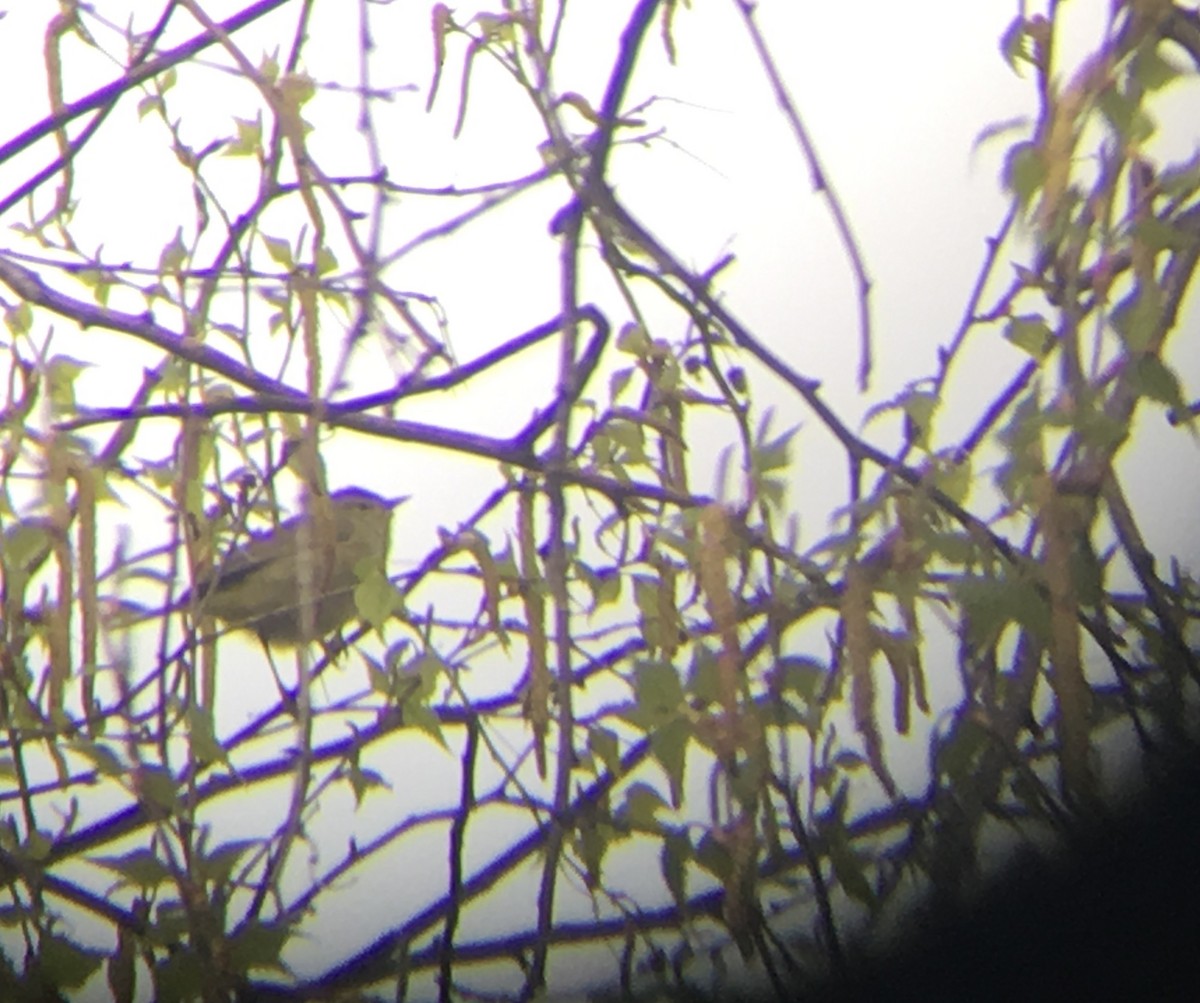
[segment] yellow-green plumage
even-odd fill
[[[366,575],[384,574],[394,503],[362,489],[352,488],[332,494],[323,513],[317,498],[310,513],[292,518],[270,532],[253,538],[234,550],[213,569],[213,578],[196,583],[194,607],[198,613],[215,617],[230,627],[251,630],[266,644],[296,645],[325,637],[356,616],[355,590]]]

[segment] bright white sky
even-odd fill
[[[613,161],[618,190],[625,201],[682,259],[703,268],[729,250],[739,259],[724,288],[732,312],[802,373],[822,379],[827,399],[852,420],[936,367],[936,350],[950,338],[1006,202],[997,182],[1003,140],[972,153],[973,140],[987,125],[1035,111],[1032,81],[1017,79],[999,56],[998,37],[1017,11],[1015,0],[825,3],[806,0],[761,0],[758,18],[859,240],[871,278],[876,360],[871,395],[863,401],[854,392],[858,337],[853,275],[799,152],[775,106],[732,1],[696,0],[675,19],[679,64],[671,68],[653,34],[629,95],[633,103],[658,95],[645,117],[665,127],[671,144],[621,149]],[[499,72],[481,61],[472,84],[464,134],[453,140],[462,51],[452,48],[433,115],[424,112],[432,65],[428,2],[371,7],[381,54],[374,72],[376,85],[414,85],[376,112],[391,180],[412,185],[476,184],[525,174],[537,168],[538,125]],[[545,188],[455,236],[408,255],[391,273],[396,286],[437,296],[449,316],[453,350],[466,361],[557,312],[556,243],[545,228],[562,203],[562,189]],[[138,124],[128,106],[106,123],[104,136],[77,164],[75,235],[85,249],[103,244],[105,260],[153,264],[178,227],[193,225],[187,180],[169,151],[161,121]],[[438,527],[454,527],[496,482],[489,467],[425,449],[348,439],[326,455],[333,484],[362,483],[382,493],[412,493],[392,549],[395,571],[407,568],[430,547]],[[1142,419],[1156,443],[1137,463],[1133,489],[1153,551],[1172,551],[1200,564],[1194,529],[1200,479],[1197,444],[1153,413]],[[406,407],[399,416],[488,432],[515,429],[550,392],[554,350],[532,357],[518,387],[508,376]],[[57,3],[14,4],[0,24],[0,79],[5,93],[24,95],[0,108],[0,142],[46,114],[40,39]],[[765,381],[754,386],[759,400],[777,403],[776,429],[803,422],[794,499],[810,542],[824,533],[830,511],[845,501],[845,465],[795,399]],[[251,87],[213,68],[227,59],[210,48],[198,68],[185,68],[171,100],[185,139],[198,145],[233,132],[233,116],[252,118],[259,104]],[[627,3],[573,3],[557,83],[598,102]],[[945,437],[952,440],[1026,359],[995,328],[975,332],[946,405]],[[155,355],[101,331],[75,339],[63,329],[56,351],[109,362],[85,386],[89,403],[120,405]],[[358,4],[318,3],[305,68],[318,82],[355,79]],[[318,161],[329,175],[365,171],[352,95],[324,95],[306,109]],[[362,943],[365,881],[323,909],[311,940],[291,960],[309,973]],[[449,214],[445,204],[402,198],[391,219],[390,246],[398,246]],[[68,101],[112,78],[115,69],[81,47],[67,67]],[[236,37],[252,59],[290,43],[292,22],[287,11]],[[1100,30],[1108,4],[1100,0],[1074,0],[1067,48],[1081,53]],[[53,146],[46,144],[0,169],[0,192],[49,158]],[[390,385],[394,371],[374,356],[357,368],[362,392]],[[405,874],[397,887],[414,903],[443,884],[442,876]],[[1167,95],[1168,123],[1198,108],[1195,81]],[[213,162],[217,181],[237,185],[255,173],[248,161]],[[1190,154],[1195,130],[1167,127],[1183,144],[1162,146],[1163,158]],[[617,324],[625,319],[605,282],[588,286]],[[1200,360],[1174,358],[1193,397],[1200,384]],[[127,3],[99,2],[96,10],[115,24],[125,24]],[[205,10],[218,19],[242,4],[213,2]],[[36,251],[5,230],[2,247]],[[895,428],[881,422],[871,433],[886,445]],[[418,743],[396,743],[396,756],[418,755]],[[690,440],[699,450],[708,430],[698,424]],[[102,45],[120,52],[119,41],[96,30]],[[460,23],[478,5],[457,4]],[[110,364],[114,348],[122,354],[122,374]],[[1163,491],[1162,470],[1171,470],[1171,491]],[[380,930],[392,914],[380,904]]]

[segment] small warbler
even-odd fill
[[[327,636],[356,616],[355,590],[362,580],[374,576],[384,577],[393,509],[403,499],[389,500],[363,489],[351,488],[336,492],[326,501],[316,498],[310,512],[287,520],[271,531],[254,537],[225,556],[180,604],[204,615],[211,615],[232,628],[251,630],[265,644],[298,645]]]

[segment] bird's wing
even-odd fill
[[[222,588],[234,588],[267,563],[268,558],[263,555],[261,549],[254,545],[259,541],[251,541],[247,546],[235,549],[221,560],[219,564],[213,568],[213,576],[197,583],[194,595],[202,599],[216,585]]]

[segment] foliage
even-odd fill
[[[491,961],[524,997],[546,986],[550,962],[578,942],[614,944],[621,989],[690,975],[733,945],[772,979],[818,979],[845,966],[847,929],[877,924],[921,894],[939,909],[965,898],[982,878],[981,850],[1003,825],[1029,840],[1069,835],[1107,811],[1098,748],[1117,727],[1132,728],[1146,762],[1158,765],[1192,748],[1198,665],[1196,572],[1148,551],[1120,464],[1164,418],[1194,437],[1195,413],[1168,349],[1191,332],[1178,323],[1200,252],[1200,157],[1154,161],[1155,97],[1200,64],[1200,18],[1167,2],[1120,3],[1096,50],[1076,68],[1056,65],[1054,16],[1017,16],[1002,39],[1003,58],[1037,90],[1037,116],[980,139],[1003,144],[1012,211],[992,239],[962,326],[944,341],[937,370],[869,412],[867,427],[899,417],[905,440],[890,452],[850,426],[816,384],[739,319],[721,289],[726,260],[697,271],[659,240],[612,181],[617,147],[658,143],[654,103],[629,104],[633,73],[650,50],[675,55],[682,24],[707,13],[677,0],[632,3],[604,86],[593,98],[554,86],[567,5],[518,0],[473,18],[433,4],[428,106],[452,99],[463,135],[501,73],[513,103],[528,102],[544,135],[536,171],[474,187],[401,185],[380,152],[392,87],[375,81],[389,44],[363,3],[359,74],[327,83],[304,69],[322,4],[259,0],[215,24],[196,0],[183,0],[111,47],[112,28],[85,6],[64,3],[43,34],[51,114],[0,147],[0,164],[20,163],[22,179],[0,197],[8,235],[0,259],[5,328],[2,736],[3,999],[53,999],[105,978],[113,999],[218,1000],[253,991],[297,1000],[405,987],[430,976],[446,1000]],[[235,727],[234,652],[171,600],[249,529],[267,527],[294,492],[324,493],[326,467],[351,438],[371,443],[361,482],[402,464],[455,485],[487,463],[489,490],[473,516],[425,541],[410,568],[359,589],[360,628],[298,658],[294,684]],[[556,315],[463,361],[435,295],[404,288],[406,259],[548,189],[555,193]],[[195,214],[135,262],[82,246],[74,227],[91,198],[89,156],[125,111],[164,137]],[[378,906],[371,865],[416,878],[434,844],[441,891],[387,903],[389,922],[334,968],[291,979],[312,919],[352,881]],[[816,475],[764,401],[770,386],[838,442],[851,488],[828,534],[802,539],[793,518],[793,484]],[[999,331],[1029,359],[962,437],[938,423],[967,341]],[[752,4],[735,5],[830,211],[861,293],[861,388],[871,377],[870,283],[850,223],[761,37]],[[498,376],[525,410],[512,434],[490,434],[404,414]],[[310,835],[337,794],[386,821],[334,848]],[[224,133],[188,103],[216,71],[251,87]],[[457,786],[430,808],[405,803],[410,762],[457,759]],[[104,48],[122,67],[111,83],[68,101],[68,59]],[[347,169],[323,101],[350,90],[365,158]],[[693,435],[716,422],[729,445],[716,466],[733,497],[715,500],[693,488],[710,471]],[[472,907],[511,895],[502,936],[464,932]],[[549,344],[558,369],[540,384],[519,369]],[[657,875],[625,881],[622,855],[647,850]],[[585,273],[610,283],[616,305],[585,299]],[[929,768],[915,784],[898,751],[917,744]],[[280,47],[267,57],[239,38],[263,26]],[[590,920],[561,918],[569,892],[587,900]],[[202,27],[191,39],[169,45],[184,10]],[[279,815],[256,814],[280,783],[288,789]],[[104,333],[111,351],[59,348]],[[394,222],[432,203],[436,225]],[[368,684],[335,698],[339,670]],[[161,615],[130,625],[148,592]],[[362,373],[388,378],[386,390],[362,394]],[[221,811],[251,823],[223,838]],[[501,881],[533,872],[530,888],[496,890]],[[44,170],[21,157],[53,148]]]

